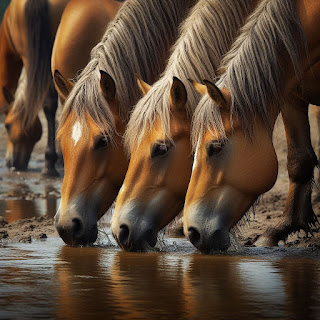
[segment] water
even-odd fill
[[[286,251],[279,249],[270,250],[249,248],[243,253],[230,253],[226,255],[207,256],[196,253],[189,243],[182,239],[168,239],[168,252],[140,253],[131,253],[121,252],[116,246],[107,248],[72,248],[64,246],[60,238],[50,238],[45,241],[37,241],[30,244],[9,244],[0,248],[0,319],[27,319],[44,318],[67,319],[202,319],[320,319],[320,260],[305,258],[295,258]]]
[[[6,171],[0,169],[0,216],[4,217],[9,223],[16,221],[20,219],[38,217],[43,215],[47,215],[51,217],[55,215],[60,200],[61,180],[59,179],[41,179],[38,172],[29,172],[17,173],[13,172],[9,173]]]

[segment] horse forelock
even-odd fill
[[[230,119],[237,117],[241,122],[244,132],[251,138],[255,122],[257,118],[261,120],[269,134],[272,134],[272,123],[271,115],[279,111],[284,99],[282,92],[285,81],[285,71],[281,66],[279,58],[286,59],[287,54],[299,79],[300,75],[300,67],[299,63],[300,57],[306,47],[306,43],[301,24],[298,18],[296,8],[296,2],[291,0],[262,0],[241,31],[239,36],[234,43],[231,49],[222,61],[221,67],[225,72],[217,84],[219,87],[229,89],[231,97]],[[198,107],[197,111],[194,115],[191,139],[194,147],[202,138],[206,130],[213,130],[218,132],[220,136],[225,136],[224,128],[221,124],[221,118],[216,115],[217,109],[215,104],[208,95],[205,95]],[[203,127],[204,122],[207,127]]]
[[[96,65],[95,69],[92,69],[92,64],[90,64],[86,67],[91,69],[91,72],[86,74],[86,76],[80,76],[73,89],[65,102],[61,116],[58,131],[63,127],[70,113],[73,111],[74,121],[79,121],[84,131],[90,130],[87,121],[87,116],[91,117],[92,121],[97,125],[101,132],[109,136],[113,140],[115,129],[114,117],[113,116],[109,106],[101,91],[99,86],[100,82],[100,74],[99,69]]]
[[[228,51],[230,46],[240,27],[253,6],[253,1],[233,0],[200,0],[191,11],[190,15],[183,23],[180,28],[180,36],[176,43],[173,47],[171,55],[166,68],[161,78],[155,83],[146,96],[142,98],[134,108],[129,121],[125,135],[125,145],[128,153],[132,152],[134,148],[138,148],[149,129],[153,126],[155,119],[158,119],[161,125],[163,136],[171,139],[170,124],[170,108],[169,97],[173,76],[175,76],[182,80],[187,90],[188,97],[186,108],[188,114],[192,116],[200,97],[187,79],[191,79],[200,82],[204,79],[215,80],[217,68],[219,66],[223,55]]]
[[[163,69],[163,65],[168,48],[176,37],[177,28],[187,9],[186,1],[156,0],[152,1],[146,0],[128,0],[122,7],[115,18],[108,26],[102,40],[92,49],[90,62],[81,73],[63,108],[60,121],[60,128],[63,126],[70,112],[73,110],[79,121],[84,122],[84,113],[89,114],[94,122],[104,131],[115,132],[114,121],[110,108],[99,88],[100,75],[99,70],[105,71],[114,79],[116,86],[116,97],[119,108],[119,114],[122,120],[127,121],[132,107],[141,97],[141,93],[137,85],[135,74],[139,74],[146,82],[153,83]],[[187,0],[190,6],[195,0]]]
[[[207,130],[221,141],[226,141],[227,139],[226,133],[224,127],[221,115],[220,108],[216,103],[212,101],[207,94],[202,97],[195,111],[192,121],[191,136],[191,140],[192,150],[195,152],[202,140]]]

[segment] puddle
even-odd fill
[[[50,217],[54,217],[60,201],[61,179],[40,179],[38,172],[37,174],[30,172],[23,173],[5,172],[1,172],[0,189],[0,216],[10,223],[20,219],[36,217],[47,215]]]

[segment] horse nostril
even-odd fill
[[[129,237],[129,228],[126,224],[122,224],[120,227],[119,238],[118,236],[119,241],[121,244],[125,244],[127,241]]]
[[[73,231],[73,237],[78,237],[81,233],[83,229],[83,224],[81,220],[77,218],[73,218],[72,220],[73,226],[72,225]]]
[[[191,228],[188,228],[188,235],[189,239],[194,246],[195,246],[199,243],[200,239],[200,234],[197,230],[197,229],[193,227],[189,227]]]

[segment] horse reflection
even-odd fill
[[[54,279],[57,284],[56,318],[76,318],[77,319],[94,315],[97,318],[153,319],[158,318],[187,319],[247,319],[270,318],[293,319],[291,318],[312,319],[319,318],[320,312],[314,307],[319,305],[320,298],[319,285],[319,261],[312,260],[285,258],[279,261],[264,260],[260,258],[227,255],[205,256],[197,254],[187,255],[181,253],[153,253],[143,254],[122,252],[117,249],[79,248],[62,247],[55,264]]]
[[[179,318],[184,312],[184,305],[182,297],[182,257],[175,257],[168,262],[166,254],[150,253],[144,255],[132,253],[119,252],[115,257],[111,272],[111,276],[115,305],[126,314],[123,315],[128,318],[141,319],[152,319],[164,317],[165,318],[169,315],[174,319]]]
[[[309,260],[297,259],[283,259],[279,262],[259,260],[245,257],[223,256],[218,256],[214,258],[198,255],[193,255],[184,276],[183,286],[184,290],[185,307],[188,318],[249,319],[265,318],[302,319],[315,319],[320,314],[312,306],[317,306],[320,296],[317,291],[319,275],[318,262]]]
[[[103,316],[112,318],[111,312],[113,303],[111,293],[113,289],[110,285],[110,279],[106,269],[99,263],[103,254],[103,250],[95,248],[72,248],[64,246],[61,250],[57,257],[61,263],[55,264],[54,277],[57,287],[57,299],[56,318],[61,319],[67,318],[74,319],[84,318],[89,315],[96,319]]]
[[[285,284],[286,300],[287,318],[306,319],[317,319],[320,315],[319,303],[320,299],[319,284],[319,263],[315,260],[309,260],[298,258],[293,261],[292,259],[282,259],[278,265]]]

